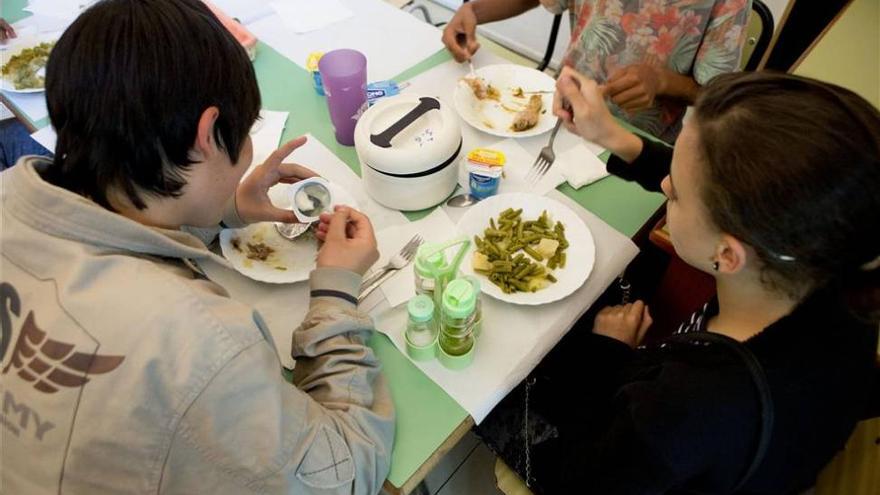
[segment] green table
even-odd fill
[[[389,382],[397,413],[397,427],[391,469],[385,487],[391,493],[409,493],[474,424],[468,413],[397,350],[387,337],[378,333],[368,342],[380,359]],[[309,73],[261,42],[254,65],[265,109],[291,112],[282,140],[288,140],[306,133],[311,133],[360,175],[360,168],[354,148],[340,145],[336,142],[325,99],[314,92]],[[662,195],[644,192],[638,185],[610,177],[576,191],[566,184],[559,189],[613,227],[628,236],[633,236],[663,203]],[[403,81],[451,59],[447,52],[441,51],[399,75],[394,80]],[[30,15],[22,10],[27,0],[4,0],[0,14],[11,23]],[[48,125],[48,118],[34,123],[24,116],[25,123],[36,130]],[[411,219],[420,217],[428,212],[410,214]],[[23,117],[15,108],[11,108],[19,117]]]

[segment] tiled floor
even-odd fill
[[[494,468],[495,457],[487,448],[473,433],[468,433],[457,446],[447,454],[425,480],[425,486],[427,494],[434,495],[501,495],[495,484]]]

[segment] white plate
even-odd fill
[[[220,246],[223,255],[237,271],[250,278],[263,282],[280,284],[300,282],[308,279],[310,272],[314,269],[318,241],[311,235],[307,233],[291,241],[280,236],[275,229],[274,222],[261,222],[239,229],[224,229],[220,234]],[[266,261],[251,260],[241,251],[235,249],[232,244],[232,240],[238,238],[242,250],[246,250],[247,242],[264,243],[275,251]],[[269,190],[269,197],[276,207],[289,209],[291,205],[290,184],[278,184]],[[333,205],[347,205],[358,208],[355,200],[347,191],[334,183],[330,183],[329,187],[333,200]]]
[[[56,40],[52,39],[40,39],[33,36],[26,38],[22,37],[17,42],[1,52],[0,61],[0,67],[6,64],[13,56],[17,55],[25,49],[34,47],[43,42],[52,42]],[[0,90],[6,91],[12,93],[17,93],[21,94],[30,93],[37,93],[45,91],[45,88],[36,88],[16,89],[12,80],[0,76]],[[41,70],[45,72],[45,68]]]
[[[463,120],[476,129],[496,136],[518,138],[540,135],[552,129],[557,121],[552,113],[553,93],[555,89],[555,80],[546,74],[528,67],[510,64],[483,66],[475,71],[478,76],[501,92],[501,102],[487,99],[483,100],[477,99],[466,82],[459,80],[453,97],[456,110]],[[524,107],[530,96],[528,91],[551,91],[541,95],[543,100],[542,112],[536,126],[526,131],[516,132],[509,128],[516,114],[503,108],[502,103],[511,108]],[[515,88],[522,88],[526,93],[525,98],[514,98],[513,93]]]
[[[473,206],[463,215],[458,224],[459,230],[471,238],[475,235],[483,236],[483,232],[489,225],[489,219],[498,217],[500,213],[508,208],[523,209],[522,215],[524,219],[537,219],[545,209],[552,220],[564,223],[566,238],[570,245],[566,251],[567,263],[565,268],[558,268],[551,272],[558,280],[544,289],[533,293],[521,292],[506,294],[484,276],[475,273],[471,265],[472,252],[477,248],[472,245],[462,264],[461,271],[467,275],[475,275],[481,282],[482,291],[493,298],[520,305],[537,305],[549,303],[565,298],[583,285],[591,273],[595,260],[595,245],[593,237],[588,227],[578,215],[568,207],[547,197],[526,193],[512,193],[493,196],[482,201]]]

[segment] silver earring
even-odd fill
[[[720,265],[718,261],[714,261],[713,264],[713,269],[714,271],[718,271],[720,267]]]

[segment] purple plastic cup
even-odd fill
[[[323,83],[331,119],[334,127],[337,141],[341,144],[350,146],[354,144],[354,131],[357,121],[357,113],[366,102],[366,90],[367,64],[366,57],[362,53],[352,49],[337,49],[323,55],[318,64]]]

